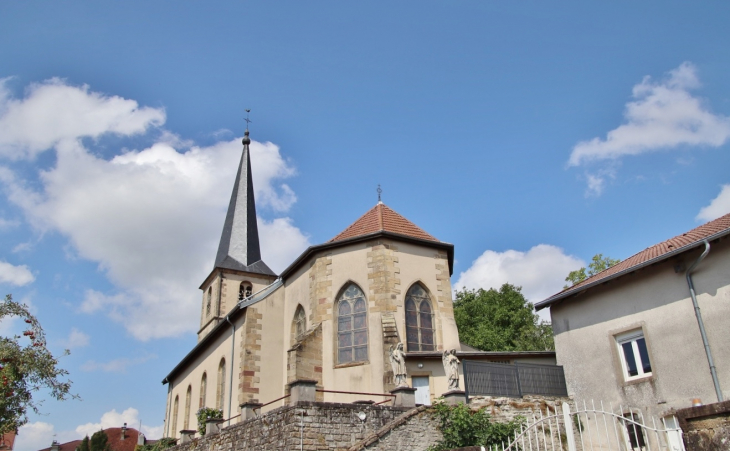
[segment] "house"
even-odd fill
[[[726,215],[687,232],[643,250],[614,266],[536,304],[536,310],[550,307],[558,364],[563,365],[570,395],[581,401],[601,400],[606,407],[638,407],[646,414],[671,418],[676,410],[698,403],[715,403],[730,396],[730,242],[730,215]]]
[[[276,274],[261,259],[249,151],[250,137],[247,129],[243,142],[243,151],[213,269],[199,287],[202,291],[198,343],[163,380],[168,389],[164,436],[181,437],[180,431],[197,429],[196,411],[202,407],[222,409],[224,419],[238,416],[242,405],[257,406],[263,402],[262,412],[286,405],[291,382],[299,380],[316,381],[316,400],[347,403],[356,401],[379,402],[390,399],[382,396],[397,386],[390,359],[391,351],[402,343],[406,353],[407,385],[418,387],[416,396],[425,404],[448,390],[448,381],[440,358],[443,350],[461,349],[453,312],[451,282],[455,246],[437,239],[380,201],[343,231],[325,243],[309,247],[280,274]],[[334,215],[329,220],[348,224],[345,220]]]
[[[144,434],[133,428],[128,428],[126,422],[121,428],[111,428],[103,429],[108,438],[108,443],[112,451],[134,451],[136,446],[153,443],[157,440],[146,440]],[[81,439],[64,443],[60,443],[54,440],[50,447],[38,451],[75,451],[78,446],[82,443]]]

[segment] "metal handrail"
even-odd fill
[[[359,392],[343,391],[316,389],[317,392],[327,393],[344,394],[366,395],[367,396],[382,396],[395,398],[397,396],[392,394],[377,393]]]
[[[290,397],[290,394],[288,394],[281,397],[268,402],[259,406],[253,408],[253,410],[260,409],[263,407],[267,406],[274,403]]]

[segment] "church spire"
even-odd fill
[[[250,142],[248,126],[242,141],[243,151],[235,181],[215,261],[215,267],[269,275],[276,275],[261,259],[251,168],[249,146]]]

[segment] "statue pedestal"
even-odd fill
[[[442,395],[446,404],[449,405],[466,404],[466,398],[465,391],[457,389],[453,389],[446,392]]]
[[[389,392],[395,395],[394,406],[403,407],[415,407],[415,397],[416,389],[406,386],[401,386],[394,389]]]

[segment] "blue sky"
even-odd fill
[[[104,3],[2,2],[0,10],[0,288],[31,305],[47,331],[52,350],[72,349],[62,361],[83,401],[48,402],[21,432],[17,450],[48,447],[54,435],[63,442],[126,421],[158,436],[163,421],[166,389],[159,381],[194,344],[200,298],[198,285],[211,268],[236,168],[246,108],[250,108],[253,163],[264,260],[280,271],[308,245],[329,240],[375,204],[380,183],[384,202],[438,238],[456,244],[453,285],[486,288],[508,282],[520,285],[533,303],[561,289],[565,275],[599,252],[621,259],[730,211],[730,59],[728,55],[730,5],[725,2],[613,2],[604,4],[527,2],[183,2]],[[6,334],[21,326],[5,320],[0,327]]]

